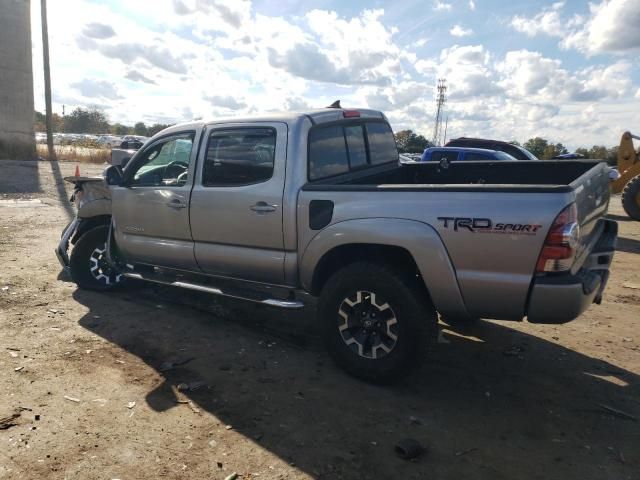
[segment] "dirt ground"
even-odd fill
[[[460,331],[444,326],[441,342],[421,369],[393,387],[376,387],[352,379],[333,365],[316,338],[312,311],[294,314],[167,288],[132,285],[124,290],[107,294],[80,291],[61,270],[53,252],[61,231],[72,215],[62,176],[72,174],[76,164],[0,161],[0,418],[0,437],[0,479],[223,479],[236,471],[241,479],[375,479],[398,478],[443,479],[640,479],[640,223],[626,219],[615,196],[610,209],[620,228],[619,244],[604,301],[570,324],[558,326],[486,321]],[[416,462],[403,461],[393,453],[396,441],[412,437],[429,448]],[[179,383],[204,382],[194,391],[177,391]],[[81,165],[81,174],[97,174],[102,167]]]

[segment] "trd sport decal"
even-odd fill
[[[438,220],[443,222],[443,226],[447,229],[452,228],[454,231],[465,230],[476,233],[494,233],[513,234],[536,235],[539,230],[543,226],[539,225],[512,223],[493,223],[491,219],[485,218],[448,217],[438,217]]]

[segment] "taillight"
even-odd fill
[[[555,219],[548,233],[537,263],[536,271],[540,273],[545,272],[560,272],[570,270],[574,260],[580,237],[580,230],[577,218],[577,209],[575,203],[566,207]]]
[[[360,112],[356,110],[343,110],[343,118],[355,118],[360,117]]]

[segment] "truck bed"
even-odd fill
[[[436,163],[424,163],[405,165],[386,165],[306,184],[301,190],[299,225],[310,224],[306,212],[311,200],[329,201],[333,208],[329,226],[372,215],[381,219],[391,218],[417,221],[434,229],[445,246],[468,310],[474,316],[485,318],[518,319],[526,315],[527,298],[534,275],[536,262],[549,228],[558,214],[566,207],[575,202],[581,234],[577,257],[571,273],[577,273],[605,227],[603,220],[609,202],[609,182],[606,164],[590,161],[546,161],[452,162],[446,170]],[[461,218],[494,224],[538,226],[532,234],[469,231],[455,230],[443,220]],[[302,245],[306,245],[316,233],[301,231]],[[495,297],[495,292],[501,292],[499,303]]]
[[[594,161],[519,161],[515,162],[505,161],[494,162],[480,161],[467,161],[465,162],[451,162],[446,170],[437,163],[422,163],[387,166],[330,178],[306,186],[305,189],[313,190],[317,188],[323,190],[362,189],[368,190],[372,188],[397,189],[415,189],[460,190],[467,191],[471,189],[507,191],[511,190],[524,191],[571,191],[579,182],[580,178],[599,163]]]

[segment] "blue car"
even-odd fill
[[[421,157],[422,162],[434,161],[438,162],[444,159],[451,161],[470,161],[474,160],[478,161],[485,160],[516,161],[517,159],[510,155],[501,151],[477,148],[443,147],[430,147],[425,149]]]

